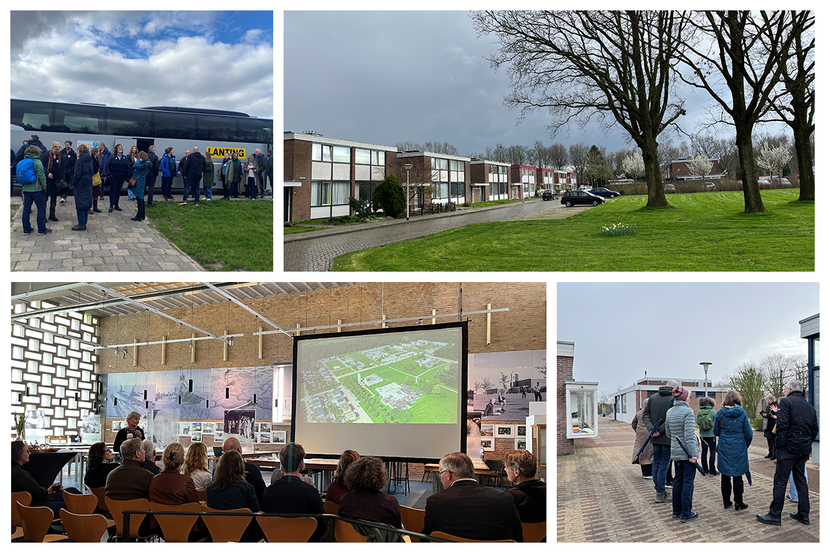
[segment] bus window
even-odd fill
[[[236,120],[228,117],[206,116],[203,115],[198,117],[198,138],[201,140],[209,140],[223,142],[233,142],[238,141],[237,138]]]
[[[27,130],[47,131],[51,130],[50,117],[52,110],[52,106],[37,102],[19,101],[12,102],[11,119],[11,123],[19,126]]]
[[[260,119],[252,118],[249,119],[241,118],[238,119],[239,127],[239,135],[236,140],[242,142],[249,142],[271,144],[273,140],[272,127],[272,123]]]
[[[96,133],[103,132],[103,128],[102,124],[104,108],[93,106],[62,105],[55,105],[55,124],[52,131],[59,132]]]
[[[122,136],[154,136],[153,119],[153,114],[145,111],[130,109],[108,108],[107,113],[107,126],[106,133],[111,135]]]
[[[170,138],[195,139],[197,129],[196,120],[196,116],[192,114],[165,112],[155,112],[155,132],[154,136],[158,138]]]

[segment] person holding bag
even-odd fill
[[[110,214],[113,210],[122,211],[118,204],[122,188],[125,181],[129,178],[130,172],[130,166],[128,158],[123,154],[123,148],[121,144],[115,145],[115,153],[107,160],[106,172],[109,176],[110,188],[110,205],[109,210]]]
[[[47,198],[49,202],[49,214],[48,219],[58,223],[55,212],[57,201],[57,197],[61,190],[59,190],[59,183],[64,180],[63,161],[60,151],[60,144],[56,141],[52,143],[51,150],[42,154],[41,159],[46,174],[47,192]]]
[[[133,221],[143,221],[145,218],[145,210],[144,193],[147,175],[152,165],[146,153],[143,150],[138,153],[138,159],[133,166],[133,176],[129,182],[129,187],[133,192],[137,200],[138,206],[138,211],[136,216],[130,219]]]
[[[93,184],[93,176],[97,173],[94,160],[85,144],[79,144],[78,149],[79,154],[76,164],[73,178],[75,205],[77,216],[78,224],[72,227],[72,231],[85,231],[89,214],[89,210],[92,206]]]

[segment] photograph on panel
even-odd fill
[[[273,271],[273,11],[11,11],[11,271]]]
[[[12,489],[17,507],[15,522],[21,539],[99,541],[130,536],[159,541],[309,541],[313,542],[546,541],[546,377],[546,283],[166,282],[12,283],[11,309]],[[81,534],[73,521],[49,528],[54,515],[94,517],[110,512],[116,523]],[[136,522],[127,531],[118,513],[129,508],[156,514],[157,525]],[[39,512],[48,517],[39,534],[28,520]],[[222,518],[222,510],[248,510],[255,515]],[[279,521],[274,515],[302,516],[302,521]]]
[[[587,11],[285,11],[283,267],[285,271],[811,271],[815,270],[814,13],[810,11],[751,12]],[[322,79],[333,86],[308,86]]]
[[[557,488],[558,542],[818,542],[820,533],[820,468],[818,412],[820,408],[819,283],[560,283],[557,288]]]

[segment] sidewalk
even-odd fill
[[[71,231],[72,226],[77,224],[74,198],[70,195],[64,204],[58,205],[56,210],[57,222],[47,220],[47,227],[54,232],[44,236],[37,236],[36,212],[34,205],[30,219],[34,231],[28,236],[23,236],[22,221],[22,198],[14,195],[11,199],[11,206],[20,206],[11,218],[10,243],[11,271],[202,271],[206,270],[157,231],[148,217],[143,223],[129,220],[136,215],[136,204],[123,197],[119,204],[123,211],[108,213],[108,200],[104,198],[98,202],[102,213],[90,214],[86,231]],[[148,215],[152,215],[152,208],[148,208]]]
[[[750,508],[739,512],[723,508],[720,489],[720,477],[702,476],[698,473],[695,479],[693,510],[699,511],[699,518],[684,524],[671,517],[671,504],[657,504],[652,480],[642,479],[639,465],[632,465],[634,432],[628,424],[601,417],[598,438],[576,440],[576,455],[557,456],[557,542],[688,542],[818,542],[820,533],[820,469],[809,460],[807,464],[810,494],[810,526],[805,526],[791,519],[787,513],[796,511],[796,504],[786,500],[781,527],[763,525],[755,520],[755,515],[769,511],[775,462],[763,458],[767,452],[766,441],[758,431],[748,453],[753,481],[752,487],[745,484],[744,500]]]

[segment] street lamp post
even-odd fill
[[[407,190],[406,188],[407,193],[406,220],[408,221],[410,217],[410,171],[413,166],[413,164],[408,163],[403,165],[405,169],[407,174]]]
[[[708,387],[707,386],[708,378],[708,374],[709,366],[713,363],[709,362],[701,362],[700,364],[703,366],[705,375],[704,384],[704,388]]]

